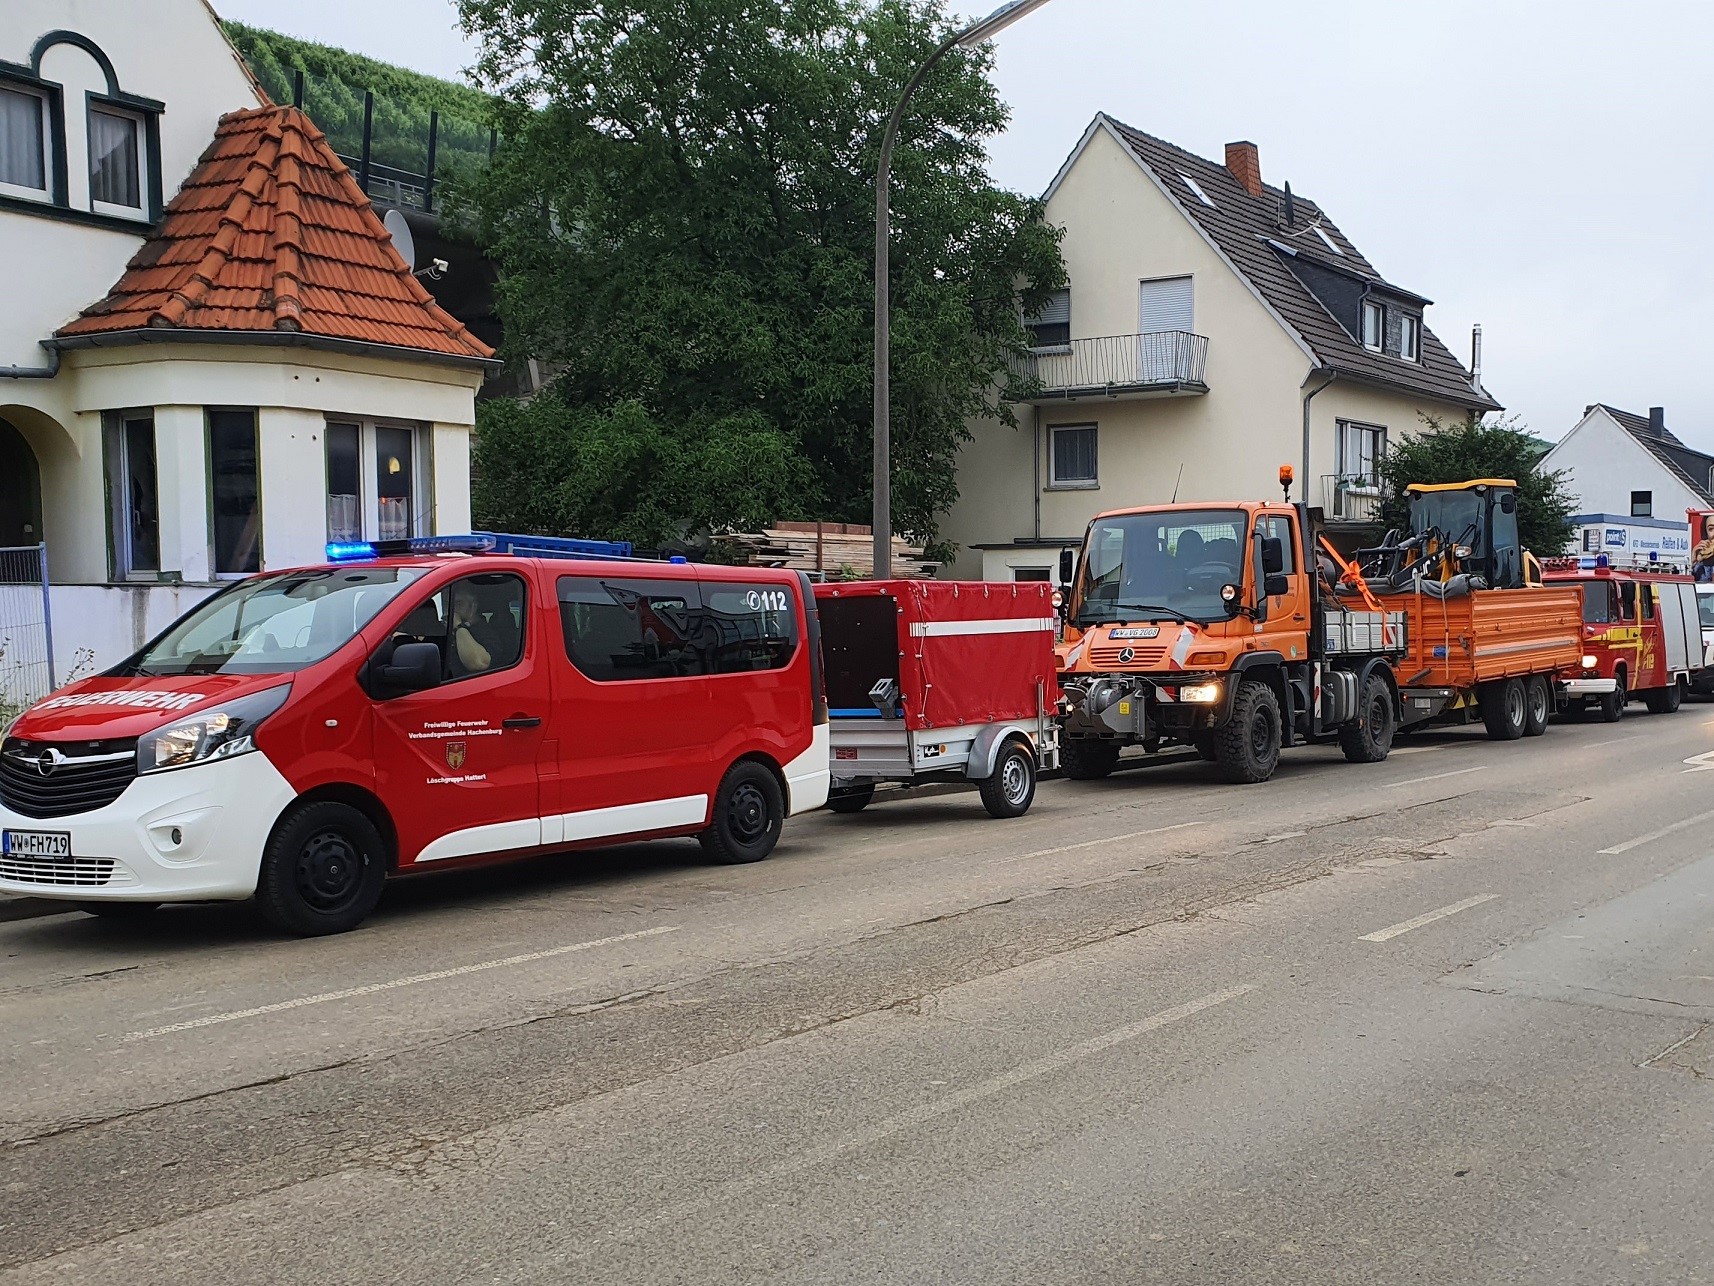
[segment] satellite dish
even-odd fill
[[[390,235],[396,249],[405,262],[408,269],[415,270],[416,264],[416,254],[413,236],[403,213],[396,208],[388,210],[383,219],[384,227]]]

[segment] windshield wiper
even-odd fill
[[[1191,623],[1193,619],[1183,613],[1165,606],[1148,604],[1121,603],[1108,608],[1100,619],[1086,621],[1090,624],[1113,623],[1128,623],[1138,619],[1149,620],[1158,618],[1147,616],[1138,617],[1137,613],[1156,613],[1187,624]]]

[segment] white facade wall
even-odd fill
[[[1569,473],[1568,486],[1579,498],[1579,512],[1593,514],[1630,515],[1631,491],[1651,491],[1653,517],[1672,520],[1682,519],[1688,509],[1707,508],[1703,501],[1599,406],[1594,408],[1545,456],[1540,467],[1547,472],[1563,470]]]

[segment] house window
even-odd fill
[[[1387,447],[1387,431],[1385,427],[1341,420],[1337,422],[1338,473],[1334,479],[1330,501],[1333,517],[1343,519],[1365,519],[1372,516],[1380,490],[1379,466]]]
[[[1035,315],[1025,320],[1025,328],[1029,332],[1031,347],[1037,349],[1064,348],[1070,345],[1070,289],[1054,291],[1046,305]]]
[[[221,576],[247,575],[261,569],[261,516],[256,412],[252,410],[210,410],[207,415],[209,476],[213,534],[214,572]]]
[[[1412,316],[1406,315],[1401,318],[1400,345],[1399,355],[1403,360],[1412,361],[1418,360],[1420,343],[1420,320]]]
[[[1097,459],[1097,425],[1050,426],[1050,488],[1093,488],[1098,486]]]
[[[1630,496],[1630,516],[1635,517],[1652,517],[1652,491],[1631,491]]]
[[[159,527],[160,518],[155,428],[152,411],[138,411],[107,414],[103,427],[114,579],[152,578],[161,571]]]
[[[1053,578],[1053,569],[1045,567],[1014,567],[1013,572],[1013,579],[1017,582],[1051,582]]]
[[[134,217],[142,216],[144,210],[141,137],[142,124],[137,116],[91,105],[88,112],[91,208],[94,212]]]
[[[1376,352],[1382,351],[1384,345],[1385,325],[1385,311],[1382,305],[1375,302],[1365,301],[1362,306],[1362,342],[1365,347]]]
[[[43,95],[14,85],[0,85],[0,193],[40,200],[48,199],[48,128],[49,116],[47,98]]]
[[[379,424],[370,420],[330,421],[326,428],[327,532],[329,541],[392,540],[427,534],[425,495],[429,493],[426,453],[419,449],[419,430],[413,426]]]

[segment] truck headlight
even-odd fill
[[[228,758],[254,750],[253,733],[261,721],[281,707],[290,691],[290,684],[284,684],[181,719],[140,737],[137,744],[137,773],[143,774],[188,766],[216,759]]]
[[[1220,701],[1222,693],[1222,685],[1218,680],[1181,686],[1179,693],[1179,701],[1191,704],[1214,704]]]
[[[1587,654],[1581,657],[1582,668],[1586,670],[1592,670],[1596,668],[1598,663],[1596,656]]]

